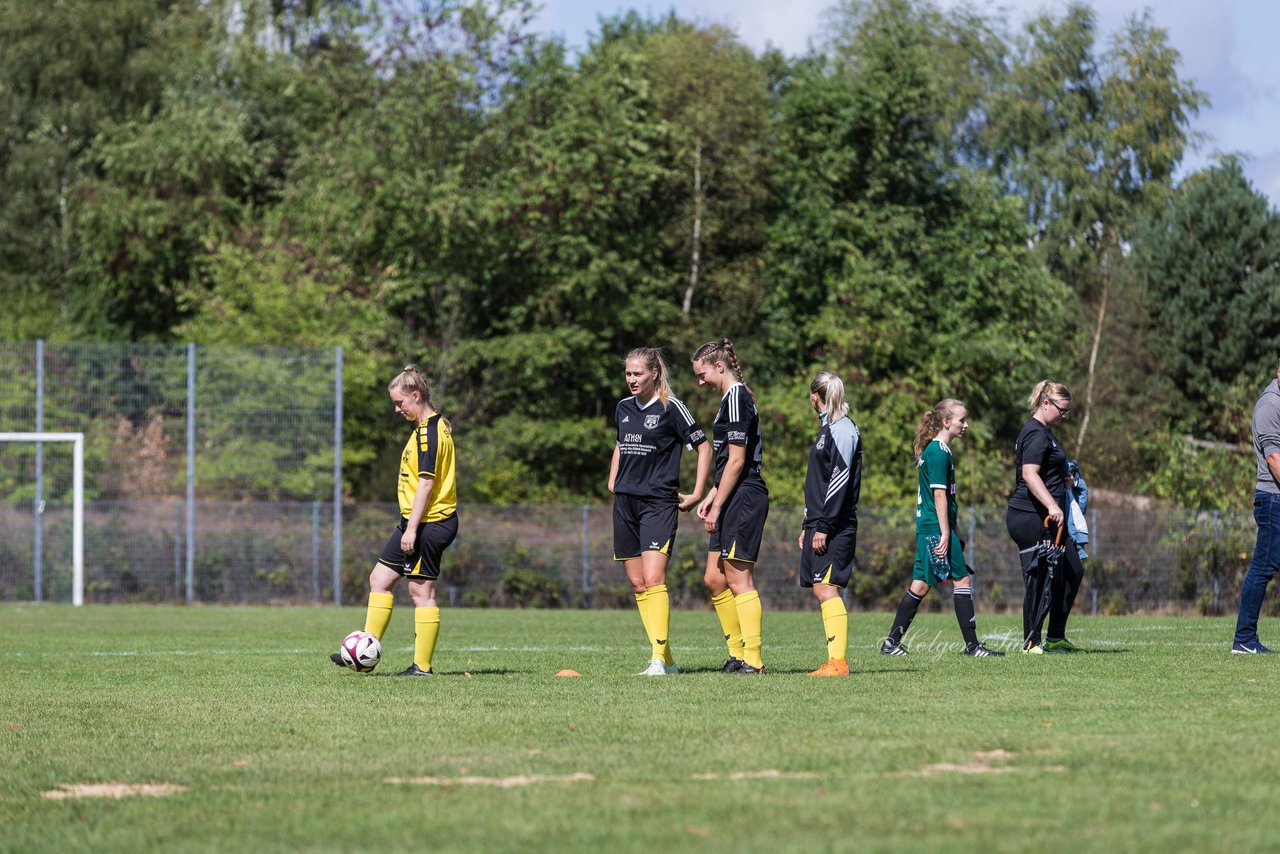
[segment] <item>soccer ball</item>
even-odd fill
[[[381,646],[377,637],[370,633],[363,631],[353,631],[344,638],[340,645],[339,654],[344,664],[360,672],[372,671],[378,664],[381,654]]]

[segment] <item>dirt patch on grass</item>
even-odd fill
[[[727,774],[717,773],[696,773],[692,775],[692,779],[699,780],[760,780],[764,779],[793,780],[802,780],[815,779],[819,776],[813,772],[783,772],[776,769],[768,769],[760,771],[744,772],[732,772]]]
[[[503,788],[509,788],[547,782],[583,782],[595,780],[594,775],[586,772],[577,772],[569,775],[517,775],[502,777],[463,776],[459,777],[398,777],[386,778],[385,783],[435,786],[493,786]]]
[[[59,784],[58,788],[43,792],[42,797],[53,800],[92,798],[105,798],[116,799],[137,796],[160,797],[185,792],[188,787],[176,784],[160,783],[133,784],[120,782],[97,783]]]
[[[1017,754],[1001,749],[973,753],[973,761],[964,764],[948,763],[937,763],[926,766],[916,771],[905,772],[907,776],[918,776],[925,777],[948,773],[961,774],[997,774],[1008,773],[1020,770],[1042,771],[1060,773],[1066,770],[1063,766],[1044,766],[1037,768],[1021,768],[1004,764],[1015,758]]]

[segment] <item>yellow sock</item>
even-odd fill
[[[763,668],[761,649],[762,621],[762,606],[757,590],[752,590],[733,598],[741,628],[743,647],[742,660],[756,668]]]
[[[648,640],[652,647],[654,643],[654,636],[651,627],[651,623],[649,609],[649,590],[634,594],[637,606],[645,633]]]
[[[648,625],[651,631],[652,658],[663,660],[665,664],[670,665],[674,663],[669,641],[670,608],[668,591],[666,585],[656,585],[646,590],[647,595]]]
[[[837,660],[844,660],[847,655],[848,631],[848,622],[847,611],[843,602],[839,595],[821,602],[821,612],[824,626],[829,658]]]
[[[381,640],[391,619],[395,594],[388,592],[370,592],[368,600],[367,611],[364,631],[371,633]]]
[[[726,589],[712,598],[712,603],[720,623],[730,657],[741,660],[743,655],[742,631],[732,591]]]
[[[431,670],[432,659],[440,628],[440,609],[436,607],[417,607],[415,611],[415,629],[414,662],[420,670],[427,671]]]

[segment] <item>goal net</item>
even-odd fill
[[[84,518],[84,433],[20,432],[0,432],[0,443],[71,443],[73,447],[73,497],[72,520],[72,599],[75,606],[84,605],[84,569],[83,562]]]

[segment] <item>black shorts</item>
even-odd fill
[[[843,590],[849,584],[856,547],[857,528],[853,524],[840,530],[831,532],[828,536],[826,549],[822,555],[813,554],[812,541],[817,528],[804,528],[800,576],[800,584],[804,587],[811,587],[817,584],[831,584]]]
[[[752,479],[738,484],[728,502],[721,510],[718,529],[709,536],[708,552],[719,552],[723,558],[750,563],[754,563],[758,558],[763,532],[769,509],[769,493],[763,482]]]
[[[1008,507],[1006,515],[1006,526],[1011,538],[1019,549],[1021,567],[1024,574],[1037,572],[1041,554],[1040,544],[1044,537],[1044,522],[1037,513]]]
[[[614,561],[623,561],[639,557],[643,551],[657,551],[668,556],[672,553],[677,527],[678,504],[673,500],[619,494],[614,496],[613,511],[614,545]]]
[[[424,523],[419,526],[413,555],[406,555],[401,548],[401,539],[406,529],[407,521],[403,516],[379,556],[379,563],[392,569],[405,578],[432,580],[438,579],[441,569],[441,559],[445,550],[456,538],[458,531],[458,520],[455,514],[443,520]]]

